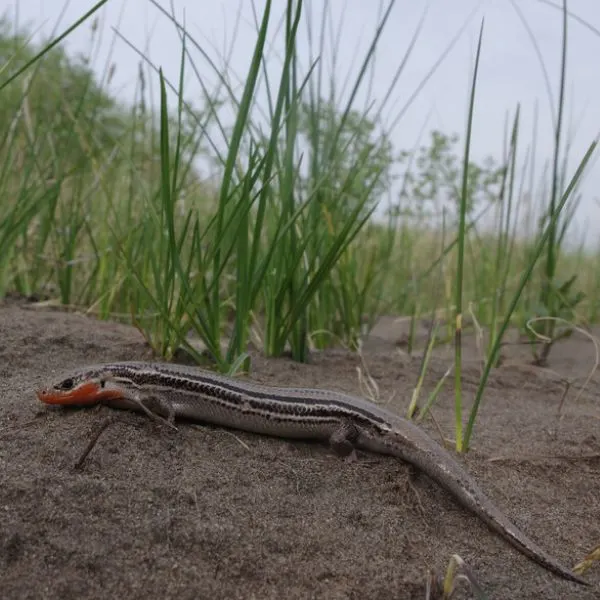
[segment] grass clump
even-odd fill
[[[381,100],[371,100],[369,89],[383,31],[388,28],[394,2],[383,6],[367,46],[341,90],[335,68],[341,50],[330,10],[321,6],[319,32],[311,4],[290,0],[284,6],[267,1],[263,13],[255,16],[255,47],[242,76],[226,71],[174,16],[154,4],[180,35],[181,53],[178,80],[173,82],[139,50],[140,69],[133,101],[128,106],[116,101],[108,89],[116,67],[107,64],[100,80],[91,68],[98,22],[92,23],[89,52],[73,60],[55,42],[34,45],[28,32],[12,33],[6,19],[0,26],[0,48],[6,63],[0,76],[2,145],[0,151],[0,294],[11,291],[136,324],[157,354],[169,359],[183,352],[224,372],[250,368],[247,348],[251,341],[271,357],[289,352],[295,360],[306,361],[311,351],[339,343],[358,350],[361,338],[384,312],[406,316],[411,320],[408,352],[424,351],[424,374],[435,345],[454,339],[455,430],[457,451],[468,450],[482,395],[507,331],[540,317],[534,336],[552,341],[532,348],[538,364],[548,363],[557,319],[568,319],[578,326],[598,319],[598,252],[567,248],[567,235],[579,200],[576,190],[596,148],[594,140],[571,173],[562,143],[567,31],[566,9],[563,15],[563,57],[554,125],[555,147],[545,183],[534,187],[534,138],[524,154],[520,105],[506,122],[508,144],[501,160],[474,161],[471,151],[479,58],[486,51],[483,23],[476,48],[466,132],[462,139],[436,130],[422,147],[400,152],[391,143],[393,130],[425,82],[444,64],[441,56],[388,125],[383,111],[400,97],[398,82],[420,34],[421,22]],[[469,322],[487,335],[480,386],[464,427],[462,388],[462,335]],[[198,107],[190,104],[183,82],[192,73],[204,92]],[[413,333],[422,318],[431,320],[429,340],[420,348]],[[308,25],[309,57],[298,57],[299,29]],[[159,103],[154,106],[148,82],[159,81]],[[421,419],[434,402],[439,387],[419,413]],[[200,164],[211,164],[215,173],[205,178]],[[408,413],[415,416],[421,381]],[[269,47],[281,49],[275,69]],[[329,55],[332,67],[328,73],[323,57]]]

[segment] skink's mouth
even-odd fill
[[[51,388],[40,389],[35,392],[40,401],[46,404],[77,406],[83,406],[95,404],[105,401],[121,399],[123,395],[118,389],[107,389],[103,387],[97,382],[85,382],[72,389],[66,390]]]

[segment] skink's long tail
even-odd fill
[[[567,580],[589,587],[589,583],[559,563],[511,522],[489,499],[470,475],[446,452],[420,428],[407,421],[398,420],[395,430],[385,437],[372,436],[367,432],[361,431],[357,445],[367,450],[395,456],[414,465],[442,487],[451,493],[458,502],[477,516],[523,554],[547,570]],[[407,429],[407,436],[403,435],[403,429]]]

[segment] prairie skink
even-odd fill
[[[453,457],[415,424],[366,400],[337,392],[319,389],[269,387],[218,375],[195,368],[160,363],[126,362],[91,366],[66,375],[54,384],[37,391],[38,399],[47,404],[70,405],[88,405],[104,403],[114,407],[149,412],[166,417],[171,421],[177,418],[209,423],[276,437],[327,441],[338,454],[347,455],[357,449],[396,457],[415,466],[452,494],[459,503],[472,512],[522,553],[549,571],[569,581],[589,585],[586,581],[559,563],[511,522],[489,499],[475,481]]]

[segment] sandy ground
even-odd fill
[[[140,415],[106,409],[71,410],[40,405],[32,391],[65,370],[94,362],[150,358],[149,350],[135,329],[78,315],[45,310],[14,301],[0,305],[0,594],[2,598],[161,598],[182,600],[196,598],[327,598],[422,599],[428,568],[441,575],[454,552],[466,560],[491,599],[591,599],[600,597],[600,565],[585,574],[594,587],[586,589],[558,579],[518,553],[425,477],[414,477],[407,466],[391,458],[365,455],[352,465],[341,460],[325,446],[281,440],[185,423],[174,432]],[[493,374],[477,426],[473,449],[463,461],[491,497],[513,520],[564,564],[573,566],[600,543],[600,376],[596,375],[576,402],[577,385],[570,390],[560,423],[555,418],[564,387],[556,373],[583,381],[594,362],[593,347],[587,339],[576,337],[562,343],[551,353],[552,372],[529,367],[523,350],[508,349],[506,363]],[[378,325],[365,346],[364,360],[379,388],[381,401],[396,411],[404,412],[417,376],[420,360],[408,357],[396,343],[402,327],[388,318]],[[253,378],[263,383],[330,388],[359,394],[358,356],[339,350],[316,355],[310,365],[253,357]],[[446,435],[452,434],[452,389],[446,385],[433,414]],[[73,468],[92,434],[108,413],[116,416],[80,470]],[[431,390],[450,364],[450,349],[441,349],[429,370],[425,391]],[[465,398],[473,398],[481,367],[472,359],[464,371]],[[466,340],[466,358],[477,356],[473,340]],[[423,426],[439,440],[437,429],[430,420]],[[463,590],[457,598],[471,597]]]

